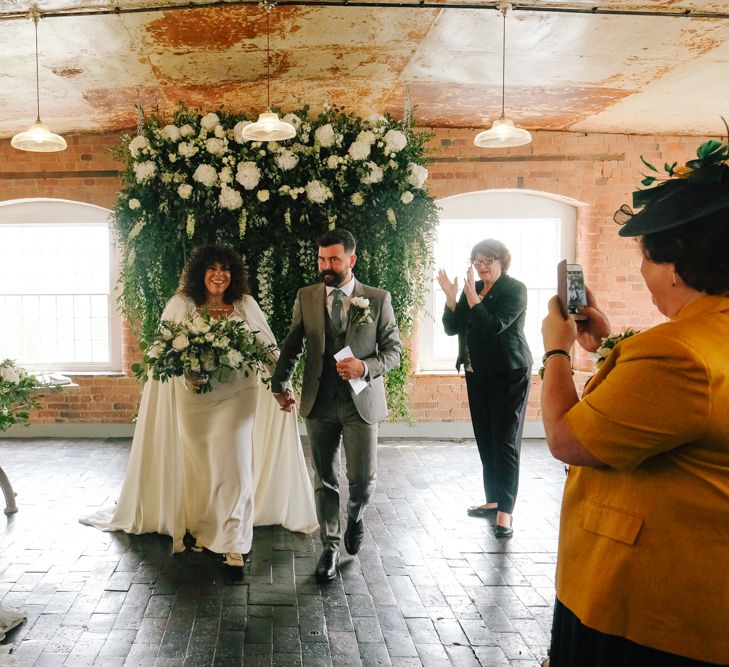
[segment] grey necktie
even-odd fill
[[[332,299],[331,318],[335,331],[340,332],[342,329],[342,302],[343,292],[337,288],[332,291]]]

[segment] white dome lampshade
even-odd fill
[[[46,125],[41,122],[40,115],[39,92],[39,67],[38,44],[38,23],[40,19],[40,13],[37,7],[32,7],[29,17],[33,20],[35,28],[36,87],[37,117],[35,122],[26,131],[18,133],[11,138],[11,146],[16,149],[34,152],[55,152],[67,149],[67,143],[61,136],[51,132]]]
[[[11,146],[16,149],[34,152],[57,152],[67,149],[67,143],[63,137],[50,131],[40,120],[36,120],[26,131],[15,134],[11,140]]]
[[[257,121],[246,126],[242,131],[241,135],[244,140],[265,142],[280,141],[292,138],[296,136],[296,130],[293,125],[280,119],[276,113],[269,110],[260,114]]]
[[[514,147],[529,144],[532,139],[531,135],[527,130],[516,127],[512,121],[503,117],[494,121],[490,129],[481,132],[474,138],[474,145],[478,147],[487,148],[501,148]]]

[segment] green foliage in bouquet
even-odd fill
[[[29,374],[24,368],[18,366],[11,359],[5,359],[0,364],[0,433],[17,423],[27,424],[29,417],[29,411],[37,406],[37,401],[31,392],[41,384],[34,375]]]
[[[243,142],[241,132],[249,120],[243,115],[222,110],[205,114],[180,106],[169,120],[156,113],[146,117],[138,137],[124,137],[116,153],[127,165],[113,215],[122,251],[121,310],[148,344],[155,336],[164,304],[175,291],[183,265],[193,247],[212,242],[228,244],[241,252],[247,264],[252,290],[279,341],[286,335],[297,289],[318,280],[315,238],[328,229],[339,225],[350,230],[358,240],[357,279],[390,291],[397,322],[404,337],[411,333],[413,312],[422,302],[437,220],[437,207],[425,188],[427,160],[425,146],[431,135],[413,131],[410,126],[389,117],[362,118],[330,108],[315,116],[306,107],[284,117],[297,128],[297,137],[280,143]],[[390,372],[387,383],[392,415],[407,416],[406,385],[409,369],[406,361],[400,373]]]
[[[180,322],[163,320],[160,324],[155,337],[150,343],[143,343],[145,353],[142,362],[131,366],[138,380],[146,381],[150,375],[155,380],[167,382],[170,378],[184,376],[192,382],[195,393],[206,393],[213,390],[212,379],[226,383],[234,371],[257,372],[265,382],[269,380],[266,371],[275,358],[276,347],[263,345],[245,323],[227,318],[217,319],[205,314]]]

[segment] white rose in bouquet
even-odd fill
[[[420,189],[422,188],[428,176],[428,171],[425,167],[412,163],[408,164],[408,170],[406,180],[413,187]]]
[[[364,201],[364,199],[363,195],[359,192],[356,192],[351,195],[351,201],[355,206],[359,206],[363,205]]]
[[[199,152],[199,148],[190,142],[181,142],[178,146],[178,152],[182,157],[188,158],[192,157]]]
[[[167,124],[160,132],[160,136],[167,141],[174,142],[179,141],[181,135],[180,130],[177,126],[171,124]]]
[[[267,190],[259,190],[257,193],[257,199],[261,202],[265,202],[269,200],[270,198],[270,192]]]
[[[225,141],[219,138],[212,137],[205,140],[205,145],[207,152],[213,155],[219,156],[225,153],[227,147]]]
[[[234,368],[240,368],[243,362],[243,358],[240,352],[234,349],[228,351],[227,356],[230,366]]]
[[[188,337],[184,334],[178,334],[174,339],[172,343],[172,348],[178,351],[183,350],[189,346],[189,341]]]
[[[200,123],[202,128],[209,132],[213,132],[215,128],[219,123],[219,118],[216,114],[211,112],[202,117]]]
[[[187,124],[185,124],[180,127],[180,134],[182,137],[186,137],[190,136],[194,133],[194,129],[191,125]]]
[[[128,201],[128,205],[131,210],[135,210],[140,208],[141,204],[139,200],[135,198],[133,198]]]
[[[413,201],[414,197],[413,193],[409,191],[406,191],[402,193],[401,198],[400,198],[402,203],[407,204],[411,203]]]
[[[185,183],[178,186],[177,191],[178,195],[184,200],[189,199],[193,191],[193,187],[189,184]]]

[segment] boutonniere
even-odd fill
[[[618,334],[614,334],[602,339],[602,343],[596,351],[597,356],[596,361],[596,366],[599,368],[609,356],[614,348],[619,342],[636,334],[640,333],[640,330],[629,328],[623,332]]]
[[[352,320],[355,324],[359,325],[371,323],[373,322],[370,312],[370,304],[369,299],[361,297],[353,297],[351,300],[352,316]]]

